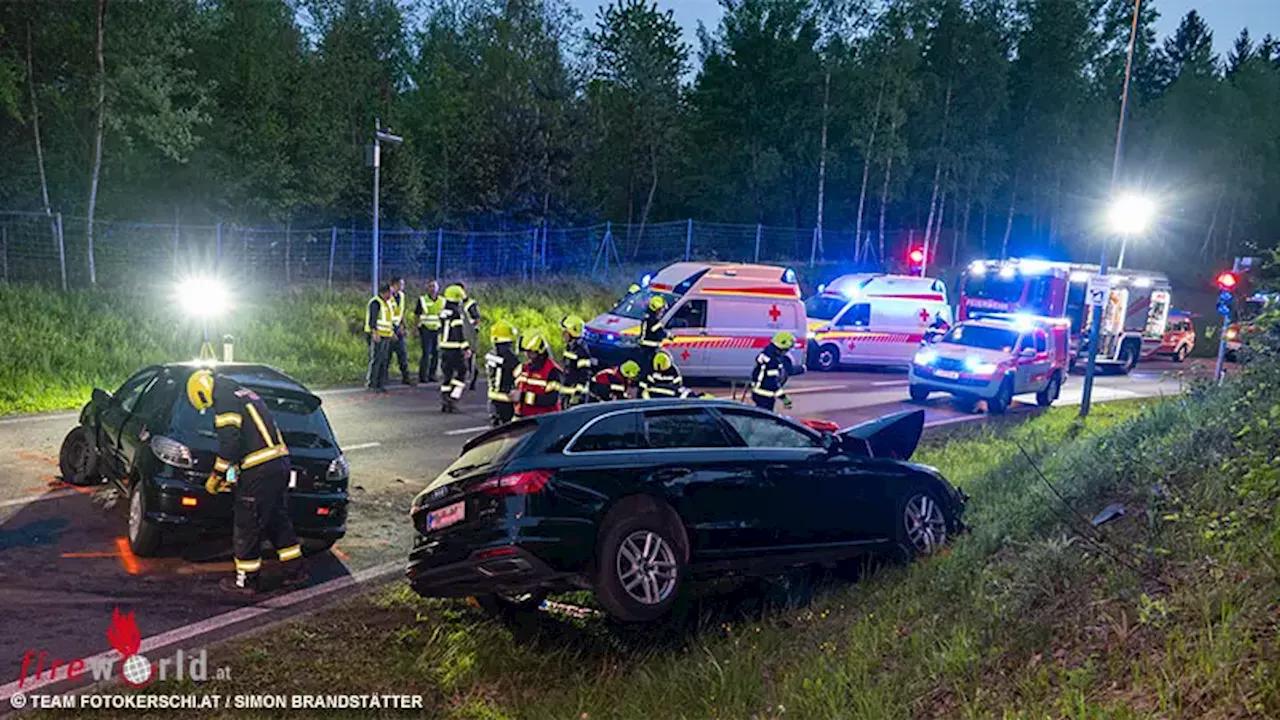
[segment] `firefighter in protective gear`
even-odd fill
[[[516,330],[508,323],[501,321],[494,323],[490,331],[492,350],[485,356],[490,416],[491,424],[495,427],[511,422],[515,413],[515,405],[512,395],[515,388],[517,374],[521,365],[520,360],[514,349]]]
[[[391,284],[391,305],[392,319],[395,332],[391,345],[391,354],[397,359],[403,384],[410,385],[411,381],[408,370],[407,340],[407,330],[404,325],[404,317],[407,311],[405,291],[406,283],[403,278],[399,278]]]
[[[530,417],[553,412],[560,410],[560,387],[563,380],[563,374],[560,367],[550,358],[546,340],[541,335],[533,334],[521,340],[520,346],[526,359],[517,376],[515,388],[516,399],[515,412],[517,417]]]
[[[561,389],[562,403],[567,408],[586,402],[588,398],[588,385],[591,379],[591,368],[596,364],[583,337],[585,322],[578,316],[566,316],[561,323],[565,345],[563,356],[564,382]]]
[[[389,284],[383,284],[376,295],[369,302],[366,313],[365,331],[369,348],[369,363],[365,386],[376,391],[385,391],[392,343],[395,333],[395,328],[391,303],[391,288]]]
[[[781,400],[785,407],[791,409],[792,402],[783,389],[792,369],[788,352],[795,347],[796,339],[792,332],[780,331],[774,335],[771,343],[757,356],[755,366],[752,371],[750,385],[753,401],[757,407],[772,411],[776,401]]]
[[[926,345],[935,343],[941,340],[949,330],[951,328],[939,312],[924,334],[921,344]]]
[[[434,382],[439,358],[439,338],[441,326],[440,314],[446,302],[440,291],[438,282],[433,280],[428,283],[426,293],[418,298],[415,310],[422,353],[419,364],[418,377],[420,383]]]
[[[642,289],[639,284],[633,283],[629,287],[626,294],[633,294],[638,293]]]
[[[666,300],[660,296],[655,295],[649,300],[647,309],[641,321],[639,332],[638,343],[641,355],[641,367],[650,368],[655,355],[661,348],[667,334],[662,321],[662,317],[666,309]]]
[[[439,345],[441,358],[441,386],[442,412],[451,413],[456,411],[456,404],[461,398],[466,386],[466,377],[471,356],[471,347],[467,337],[466,327],[468,323],[463,314],[464,291],[457,285],[451,285],[444,290],[445,304],[440,316],[441,324]]]
[[[252,594],[260,591],[261,544],[264,538],[275,547],[282,569],[284,585],[295,586],[306,582],[306,572],[302,560],[302,549],[288,513],[285,499],[290,473],[289,451],[269,409],[257,393],[226,377],[215,378],[211,370],[201,369],[192,373],[187,382],[188,401],[202,413],[212,408],[219,449],[213,470],[206,482],[206,490],[212,494],[234,490],[233,543],[236,576],[222,580],[223,589],[242,594]]]
[[[689,392],[684,386],[682,374],[675,365],[669,353],[665,351],[657,351],[654,356],[649,371],[639,383],[641,399],[655,399],[679,397],[687,397]]]
[[[467,327],[468,333],[467,338],[473,347],[478,348],[479,327],[482,319],[478,302],[468,294],[464,283],[460,281],[456,284],[463,290],[463,314],[468,323]],[[478,374],[474,355],[469,359],[468,372],[470,380],[470,389],[474,390]]]
[[[628,399],[632,385],[638,380],[641,370],[637,362],[628,360],[619,367],[606,368],[595,374],[592,379],[589,387],[590,399],[597,402],[624,400]]]

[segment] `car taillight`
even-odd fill
[[[153,436],[149,443],[153,452],[158,459],[167,464],[175,467],[187,469],[195,467],[195,460],[189,447],[173,439],[163,436]]]
[[[346,482],[349,478],[350,469],[349,464],[344,455],[340,455],[332,460],[327,469],[325,479],[326,483],[335,484]]]
[[[508,496],[533,494],[542,490],[554,471],[547,469],[540,469],[514,473],[487,479],[475,487],[476,491],[495,496]]]

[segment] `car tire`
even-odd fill
[[[930,391],[927,387],[915,385],[911,385],[909,388],[909,394],[912,401],[919,403],[926,402],[930,395]]]
[[[59,468],[63,481],[73,485],[84,486],[99,484],[103,478],[97,471],[98,455],[93,439],[89,431],[81,425],[69,432],[63,441],[59,456]]]
[[[1184,362],[1189,354],[1187,346],[1183,345],[1176,350],[1173,357],[1173,362],[1178,363]]]
[[[1006,378],[1002,383],[995,397],[987,401],[988,413],[995,415],[1004,414],[1009,408],[1012,403],[1013,395],[1013,386],[1011,380]]]
[[[538,611],[541,607],[547,595],[546,590],[537,590],[517,595],[509,595],[494,593],[475,596],[476,603],[489,615],[504,620],[512,620],[529,615]]]
[[[1036,394],[1037,404],[1041,407],[1049,407],[1059,397],[1061,388],[1061,378],[1055,373],[1051,378],[1047,386]]]
[[[608,614],[618,621],[629,623],[654,621],[667,613],[676,602],[685,574],[684,561],[688,551],[682,546],[682,536],[663,513],[650,511],[635,515],[618,515],[603,532],[599,550],[594,588],[595,595]]]
[[[830,344],[825,344],[813,350],[809,364],[811,368],[817,371],[830,372],[839,369],[840,359],[839,349],[834,345]]]
[[[902,559],[909,561],[918,557],[932,555],[948,542],[952,523],[945,506],[940,503],[936,491],[914,486],[900,495],[895,502],[894,540]]]
[[[161,543],[161,531],[157,523],[147,520],[148,502],[143,480],[135,480],[131,485],[128,513],[127,535],[131,550],[136,555],[142,557],[150,557],[155,555]]]
[[[300,540],[304,556],[310,557],[320,555],[329,551],[336,544],[336,539],[324,539],[304,538]]]
[[[1119,359],[1120,361],[1119,369],[1121,374],[1127,374],[1137,367],[1139,360],[1139,352],[1135,349],[1134,345],[1131,343],[1122,347]]]

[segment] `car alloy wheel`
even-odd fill
[[[1179,347],[1176,352],[1174,357],[1174,361],[1178,363],[1184,362],[1187,357],[1189,353],[1188,349],[1185,345]]]
[[[817,354],[816,363],[819,370],[826,371],[834,371],[838,363],[838,352],[834,346],[830,345],[824,345],[819,350]]]
[[[670,545],[659,535],[649,530],[641,529],[629,534],[619,546],[615,565],[618,579],[623,588],[633,600],[647,606],[657,605],[667,600],[676,589],[678,577],[676,554]]]
[[[907,539],[911,542],[915,553],[922,555],[930,555],[947,542],[947,525],[941,506],[927,493],[919,493],[910,497],[905,505],[902,518]]]

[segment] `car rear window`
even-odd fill
[[[646,412],[644,416],[646,438],[648,447],[652,449],[710,448],[732,447],[732,443],[716,419],[707,412],[699,409],[680,409]]]
[[[457,478],[476,470],[484,469],[505,460],[517,446],[537,428],[537,424],[532,422],[514,424],[503,432],[489,437],[467,450],[442,473],[452,478]]]
[[[594,452],[632,450],[643,448],[644,444],[638,423],[638,413],[629,412],[605,417],[593,423],[573,443],[568,452]]]
[[[250,388],[258,393],[270,411],[283,436],[286,446],[298,449],[329,449],[337,446],[336,440],[325,415],[319,406],[316,398],[291,395],[275,395],[262,388]],[[179,393],[175,408],[173,425],[180,430],[209,438],[216,438],[212,412],[198,413],[183,394]]]

